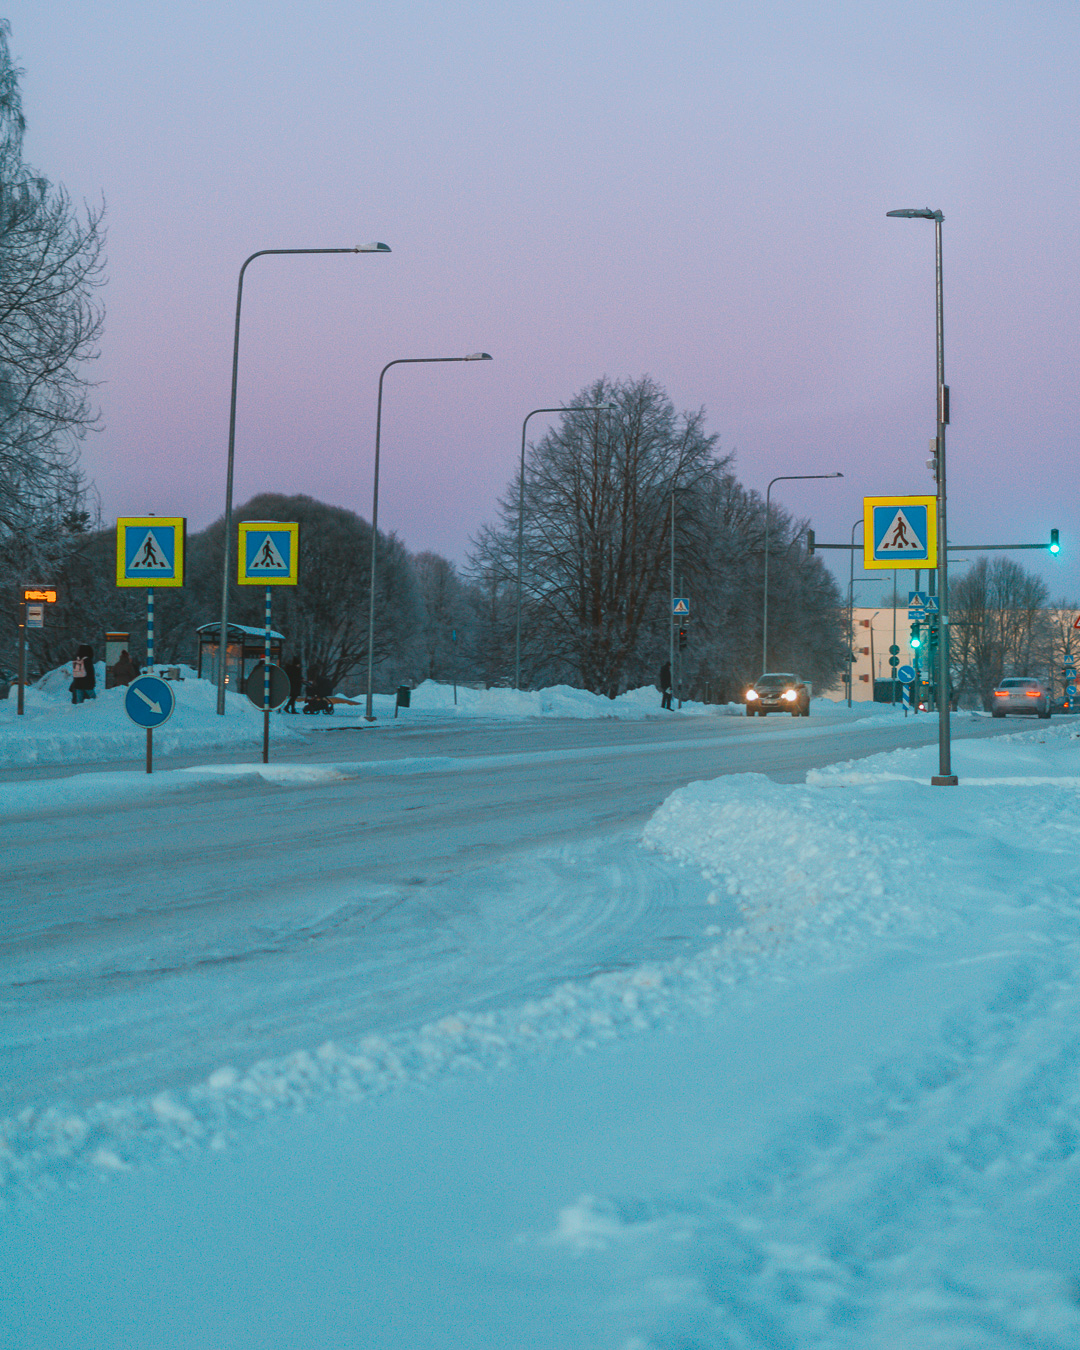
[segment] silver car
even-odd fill
[[[1022,714],[1035,715],[1043,719],[1049,719],[1051,715],[1050,696],[1043,684],[1037,679],[1026,677],[1005,678],[991,693],[991,709],[992,717],[999,718],[1011,714]]]

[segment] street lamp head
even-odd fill
[[[922,218],[942,222],[944,218],[942,212],[933,210],[929,208],[921,209],[900,209],[887,212],[887,217],[906,218]]]
[[[466,361],[489,361],[493,359],[490,354],[483,352],[478,352],[466,356],[462,359]]]
[[[352,249],[356,253],[369,253],[386,252],[388,253],[392,251],[387,244],[380,242],[374,242],[356,246]]]

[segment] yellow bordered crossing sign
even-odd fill
[[[116,583],[118,587],[183,587],[184,581],[186,518],[139,517],[118,519],[116,541]]]
[[[864,497],[864,565],[866,569],[922,568],[934,569],[937,565],[937,498],[930,496]]]
[[[243,585],[294,585],[298,584],[299,523],[246,521],[239,524],[238,569],[238,584]]]

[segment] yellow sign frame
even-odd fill
[[[937,499],[935,495],[922,496],[884,496],[864,497],[863,533],[864,537],[864,568],[868,570],[919,569],[934,570],[937,566],[938,536]],[[906,509],[925,510],[926,552],[918,557],[887,555],[878,555],[875,525],[875,510],[887,509],[901,511]]]
[[[121,587],[138,587],[150,589],[183,587],[184,583],[186,544],[186,517],[141,517],[119,518],[116,524],[116,586]],[[144,531],[149,529],[172,532],[174,553],[172,575],[167,577],[151,573],[132,575],[127,564],[127,532]]]
[[[238,524],[237,579],[239,585],[278,586],[298,584],[299,541],[299,522],[245,521]],[[269,575],[250,571],[247,558],[247,536],[254,533],[265,534],[287,534],[290,542],[287,574]]]

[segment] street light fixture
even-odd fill
[[[763,606],[763,645],[762,668],[763,674],[768,670],[767,659],[768,586],[768,559],[770,519],[770,495],[773,484],[778,481],[799,481],[813,479],[828,479],[841,478],[845,476],[840,471],[828,474],[798,475],[785,475],[774,477],[768,484],[766,497],[764,563]]]
[[[224,523],[223,578],[219,643],[217,713],[223,716],[225,711],[225,682],[227,653],[228,597],[230,575],[235,436],[239,340],[243,282],[246,269],[252,261],[260,256],[343,253],[388,253],[392,251],[386,243],[374,242],[359,246],[339,248],[264,249],[255,252],[245,260],[239,272],[235,318],[228,449],[226,496]]]
[[[378,501],[383,383],[386,372],[393,366],[400,364],[421,364],[480,361],[489,361],[493,359],[487,352],[477,352],[470,355],[432,358],[401,358],[390,361],[383,368],[380,374],[378,388],[377,415],[375,446],[371,549],[367,685],[365,719],[370,722],[375,720],[373,712],[373,667],[377,542]]]
[[[517,562],[516,607],[515,675],[514,690],[520,689],[522,613],[523,559],[524,481],[525,475],[526,431],[528,421],[534,416],[542,413],[593,412],[613,411],[614,405],[606,404],[579,408],[547,407],[532,410],[523,420],[519,474],[519,516]]]
[[[944,217],[941,211],[925,208],[896,210],[885,213],[889,217],[932,220],[935,225],[937,374],[937,464],[938,551],[937,582],[939,612],[938,689],[939,733],[939,774],[931,777],[931,785],[957,785],[958,779],[951,770],[949,675],[950,653],[949,630],[947,501],[946,490],[946,426],[949,421],[949,392],[944,373],[942,231]]]

